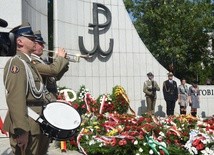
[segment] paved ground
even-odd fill
[[[60,149],[56,147],[56,143],[54,142],[50,144],[50,147],[47,155],[84,155],[76,151],[71,151],[63,152],[62,153]],[[9,143],[9,139],[8,138],[4,138],[0,137],[0,155],[12,155]]]

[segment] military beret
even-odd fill
[[[41,31],[39,30],[37,31],[35,31],[34,34],[36,37],[35,41],[41,43],[45,44],[45,40],[44,42],[43,38],[41,34]]]
[[[35,36],[29,23],[24,23],[12,29],[10,32],[14,33],[16,37],[22,36],[26,37],[30,37],[35,38]]]

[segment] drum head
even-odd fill
[[[65,103],[59,102],[52,102],[45,107],[43,111],[43,115],[46,120],[46,121],[55,127],[60,129],[67,130],[71,130],[75,129],[79,127],[81,122],[81,118],[79,114],[74,108],[69,105]]]

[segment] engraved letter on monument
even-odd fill
[[[111,20],[112,18],[110,10],[104,5],[99,3],[93,3],[93,23],[89,23],[89,27],[93,29],[91,29],[90,28],[89,33],[94,35],[94,46],[92,50],[90,51],[86,49],[83,43],[83,36],[79,36],[79,45],[80,51],[85,53],[88,54],[92,55],[96,53],[97,51],[100,55],[104,56],[106,56],[109,55],[113,50],[114,39],[110,39],[109,47],[107,51],[103,51],[100,46],[100,42],[99,37],[100,34],[103,34],[107,32],[111,24]],[[99,22],[99,14],[103,14],[106,18],[106,22],[101,24]]]

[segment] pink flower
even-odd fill
[[[123,139],[119,141],[119,145],[122,146],[127,144],[127,141],[124,139]]]

